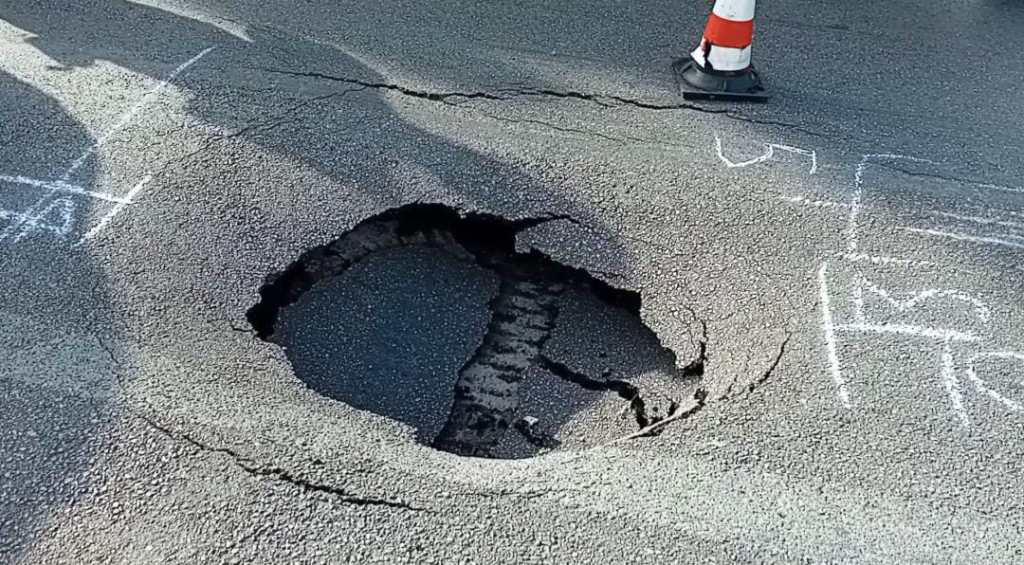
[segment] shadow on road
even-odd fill
[[[108,62],[135,73],[161,81],[170,69],[210,46],[217,50],[175,85],[193,92],[186,110],[190,124],[211,133],[208,147],[229,140],[252,147],[282,162],[293,162],[348,187],[381,206],[398,206],[416,195],[403,187],[409,170],[428,178],[423,185],[443,189],[443,194],[467,210],[478,207],[511,214],[566,213],[586,227],[576,234],[600,242],[599,254],[627,267],[632,262],[628,251],[593,212],[536,173],[413,125],[395,111],[393,96],[398,96],[385,77],[344,51],[276,30],[249,29],[250,42],[215,26],[149,6],[119,0],[8,3],[0,14],[5,21],[35,36],[26,41],[65,68]],[[262,258],[240,256],[236,245],[202,246],[195,240],[247,241],[271,231],[274,238],[302,240],[301,232],[288,225],[262,225],[265,212],[285,201],[300,209],[318,208],[322,196],[294,183],[260,187],[278,193],[266,201],[249,199],[248,187],[227,184],[210,193],[194,190],[175,213],[188,218],[205,218],[212,206],[228,207],[236,220],[210,228],[199,222],[183,223],[172,238],[144,221],[132,229],[163,247],[140,245],[116,249],[122,265],[151,265],[158,250],[181,250],[188,261],[165,266],[176,273],[173,281],[160,281],[162,295],[189,296],[187,289],[209,284],[210,270],[226,263],[265,264],[273,249],[261,247]],[[5,249],[5,274],[22,284],[10,301],[58,281],[38,302],[56,318],[78,309],[101,334],[112,324],[130,327],[142,316],[162,316],[143,296],[134,311],[122,312],[104,292],[104,274],[87,251],[54,255],[49,247],[36,254],[36,242]],[[18,436],[4,451],[32,451],[16,464],[19,476],[5,497],[0,524],[39,522],[73,503],[74,494],[61,495],[65,477],[88,475],[90,435],[103,433],[85,417],[66,421],[67,434],[48,429],[35,436]],[[1,74],[4,84],[2,99],[15,112],[47,113],[45,130],[61,130],[60,143],[87,147],[91,138],[50,98],[11,77]],[[202,178],[235,178],[234,162],[209,157],[213,150],[185,157],[176,167],[185,168]],[[51,143],[34,130],[7,134],[22,146]],[[20,411],[35,411],[38,392],[26,391]],[[18,147],[5,144],[3,164],[18,163]],[[174,168],[156,172],[156,184],[174,184]],[[179,308],[204,308],[202,299]],[[314,370],[331,371],[328,358]],[[18,419],[17,412],[5,411],[1,417]],[[56,465],[49,457],[57,452],[64,454]],[[349,227],[341,223],[331,228],[340,233]],[[193,345],[182,338],[182,352]],[[189,332],[189,328],[172,328],[165,331]],[[417,99],[416,104],[445,104]],[[316,73],[341,79],[316,78]],[[27,104],[24,95],[36,98]]]
[[[63,229],[63,202],[75,202],[77,218],[87,217],[93,212],[89,200],[27,184],[16,177],[50,180],[59,178],[71,157],[93,143],[91,135],[53,97],[18,78],[0,70],[0,176],[0,234],[0,280],[5,288],[0,294],[0,486],[0,560],[16,559],[49,527],[49,515],[74,504],[75,500],[90,488],[89,466],[101,444],[96,440],[110,424],[113,407],[107,401],[115,390],[106,353],[95,335],[109,335],[110,315],[104,274],[86,253],[73,253],[53,230]],[[87,163],[77,170],[73,183],[85,189],[93,189],[93,164]],[[56,206],[51,214],[43,214],[52,205]]]

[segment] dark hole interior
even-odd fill
[[[679,406],[675,399],[700,369],[677,370],[675,357],[640,320],[640,294],[611,286],[579,269],[557,263],[539,252],[516,253],[516,234],[557,217],[514,221],[483,214],[463,215],[442,205],[413,205],[392,210],[368,219],[330,243],[307,251],[282,272],[269,277],[247,317],[260,338],[282,345],[298,377],[319,394],[411,426],[418,442],[461,455],[507,458],[529,457],[549,450],[587,446],[637,429],[667,416]]]

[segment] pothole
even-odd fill
[[[260,338],[282,346],[300,379],[319,394],[409,425],[420,443],[463,456],[522,458],[553,450],[587,446],[641,430],[676,413],[703,373],[703,347],[685,369],[677,369],[676,358],[640,320],[640,294],[612,287],[582,270],[556,262],[539,252],[516,252],[516,235],[548,221],[571,221],[563,216],[513,221],[485,214],[463,214],[443,205],[409,205],[367,219],[335,241],[305,252],[284,271],[269,276],[247,317]]]

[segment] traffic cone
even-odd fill
[[[673,70],[678,78],[685,99],[707,99],[765,101],[768,96],[761,84],[760,78],[751,63],[751,50],[753,39],[753,24],[755,9],[755,0],[716,0],[699,45],[688,57],[677,61],[673,64]]]

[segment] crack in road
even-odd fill
[[[689,400],[690,405],[684,409],[680,406],[665,418],[657,421],[637,431],[607,443],[606,445],[611,445],[635,439],[657,435],[669,424],[678,421],[684,420],[692,417],[704,409],[707,404],[707,398],[708,394],[705,388],[701,387],[697,387]]]
[[[365,90],[365,88],[354,88],[338,92],[334,92],[324,95],[311,97],[296,104],[268,119],[262,120],[223,135],[219,139],[229,139],[257,131],[270,131],[286,123],[290,122],[297,112],[316,103],[335,98],[339,98],[353,92],[357,92]]]
[[[646,404],[641,390],[630,382],[614,379],[595,379],[574,370],[564,364],[550,358],[545,355],[541,355],[538,360],[541,367],[563,380],[590,391],[607,392],[614,392],[622,399],[628,402],[627,408],[633,412],[635,420],[639,428],[644,428],[662,417],[656,416],[652,417],[648,416]]]
[[[681,369],[684,376],[703,377],[707,363],[708,357],[709,331],[708,324],[706,320],[698,316],[695,310],[690,305],[684,305],[684,307],[691,315],[694,320],[700,323],[701,327],[701,335],[694,344],[691,332],[691,345],[694,345],[698,356],[687,365]]]
[[[792,333],[788,333],[781,343],[777,354],[774,358],[771,364],[761,376],[757,380],[750,382],[747,386],[747,393],[753,393],[759,387],[767,383],[782,360],[785,354],[786,347],[792,337]]]
[[[680,110],[719,115],[731,120],[761,125],[782,127],[817,137],[829,136],[794,123],[759,118],[737,113],[734,109],[709,107],[688,103],[661,104],[610,94],[597,94],[530,87],[507,87],[486,91],[456,91],[442,92],[419,90],[388,82],[374,82],[310,71],[292,71],[262,67],[247,67],[258,71],[349,84],[356,87],[320,96],[314,96],[268,118],[259,120],[237,130],[214,136],[198,149],[169,161],[165,165],[187,162],[197,155],[205,153],[215,143],[253,133],[271,131],[292,121],[299,111],[315,103],[343,97],[348,94],[370,90],[383,90],[414,98],[468,109],[488,118],[506,123],[535,125],[563,133],[570,133],[622,144],[637,143],[669,148],[695,148],[691,145],[630,136],[616,136],[589,130],[564,126],[532,118],[513,118],[501,116],[457,103],[452,100],[485,100],[499,102],[528,97],[545,97],[576,100],[595,104],[606,109],[630,107],[654,111]],[[279,89],[264,89],[276,93]],[[161,146],[162,141],[150,145]]]
[[[528,87],[507,87],[489,91],[458,91],[442,92],[419,90],[388,82],[373,82],[312,71],[293,71],[253,66],[253,70],[270,73],[324,80],[395,92],[410,97],[453,105],[450,99],[482,99],[492,101],[505,101],[526,97],[549,97],[589,102],[608,109],[629,106],[653,111],[672,110],[688,110],[710,114],[722,114],[736,116],[735,120],[744,118],[728,109],[722,108],[711,108],[689,103],[660,104],[609,94],[593,94],[570,90],[562,91],[544,88]]]
[[[527,97],[543,97],[576,100],[595,104],[605,109],[631,107],[654,111],[675,111],[679,110],[721,115],[729,119],[749,123],[787,128],[817,137],[827,137],[827,135],[807,128],[803,125],[775,120],[759,118],[738,113],[734,109],[703,106],[686,102],[663,104],[645,101],[612,94],[588,93],[572,90],[563,91],[536,87],[505,87],[492,90],[438,92],[415,89],[389,82],[371,82],[358,79],[312,71],[294,71],[261,67],[250,68],[262,72],[337,82],[359,86],[358,90],[371,89],[390,91],[414,98],[456,106],[461,106],[452,99],[472,100],[477,99],[500,102]],[[555,125],[537,120],[522,120],[562,131],[574,132],[620,141],[614,137]],[[624,140],[648,143],[660,143],[641,139],[623,138]],[[488,116],[505,122],[510,119]],[[661,143],[668,146],[673,144]]]
[[[428,509],[419,507],[400,501],[354,495],[344,489],[329,484],[314,482],[295,475],[291,472],[280,467],[261,466],[256,461],[229,448],[207,445],[181,432],[174,432],[142,413],[132,411],[135,416],[160,433],[173,440],[186,443],[204,452],[227,455],[237,467],[255,477],[264,477],[288,483],[306,492],[314,492],[328,494],[348,504],[360,506],[381,506],[416,511],[431,511]]]
[[[372,82],[312,71],[296,71],[263,67],[248,67],[252,70],[354,84],[365,87],[392,91],[409,96],[453,105],[449,98],[483,99],[501,101],[523,96],[543,96],[586,101],[607,108],[630,106],[653,111],[676,110],[689,110],[709,114],[721,114],[730,119],[756,124],[783,127],[818,137],[829,137],[825,134],[811,130],[799,124],[758,118],[737,113],[735,109],[710,107],[684,102],[669,104],[658,104],[616,95],[604,94],[590,94],[577,91],[568,91],[518,86],[509,86],[497,88],[489,92],[484,90],[469,92],[433,92],[413,89],[391,82]],[[276,27],[267,27],[266,30],[275,34],[281,33],[290,38],[293,33]],[[299,35],[308,41],[311,37]],[[554,129],[572,129],[550,126]],[[551,125],[539,121],[538,125]],[[501,96],[508,93],[512,96]]]
[[[759,387],[769,381],[785,354],[786,348],[792,336],[792,332],[787,332],[786,336],[780,344],[777,352],[768,368],[756,379],[748,383],[745,387],[748,395],[752,393]],[[739,381],[740,375],[736,375],[732,380],[726,389],[716,400],[720,402],[733,398],[733,390]]]
[[[690,404],[685,409],[680,402],[673,400],[673,404],[666,417],[652,421],[637,431],[608,443],[609,445],[643,437],[649,437],[659,434],[671,423],[691,418],[704,409],[707,403],[708,392],[704,387],[698,386],[688,400]],[[698,316],[693,308],[689,306],[684,306],[695,320],[701,324],[701,335],[696,344],[698,354],[692,361],[680,370],[681,375],[703,379],[708,359],[709,331],[707,321]]]
[[[802,125],[793,123],[767,119],[757,118],[729,112],[725,114],[726,118],[741,122],[762,125],[782,127],[803,133],[815,137],[826,138],[830,137],[829,135],[809,129]]]
[[[666,418],[653,421],[639,430],[626,436],[614,440],[605,445],[613,445],[624,441],[657,435],[669,424],[678,421],[689,419],[701,411],[710,403],[708,399],[709,393],[706,388],[698,386],[689,400],[690,404],[687,408],[677,405]],[[703,378],[708,357],[707,353],[709,340],[707,321],[698,317],[692,308],[686,307],[697,321],[702,324],[702,336],[699,343],[699,355],[687,366],[682,369],[683,373]],[[785,355],[787,346],[793,335],[791,332],[787,332],[768,368],[755,380],[747,384],[746,389],[748,395],[769,381]],[[736,383],[735,378],[724,394],[717,398],[717,402],[726,401],[732,398],[732,390]]]
[[[188,444],[206,453],[213,453],[225,455],[239,468],[251,475],[288,483],[307,492],[315,492],[327,494],[345,503],[360,506],[382,506],[406,510],[431,512],[431,510],[399,501],[355,495],[339,487],[323,483],[314,482],[298,476],[287,470],[276,466],[270,467],[261,465],[254,459],[241,454],[231,448],[208,445],[182,432],[175,432],[160,423],[133,405],[120,371],[121,364],[113,350],[103,337],[97,334],[95,338],[111,360],[113,373],[118,384],[124,395],[123,408],[127,414],[141,421],[152,429],[175,442]]]
[[[878,160],[872,160],[869,165],[885,169],[912,177],[921,178],[933,179],[985,188],[990,188],[1005,189],[1009,191],[1020,191],[1015,187],[1005,187],[968,178],[950,175],[945,175],[911,170],[891,163]],[[935,166],[940,164],[929,161],[924,161],[925,164]]]

